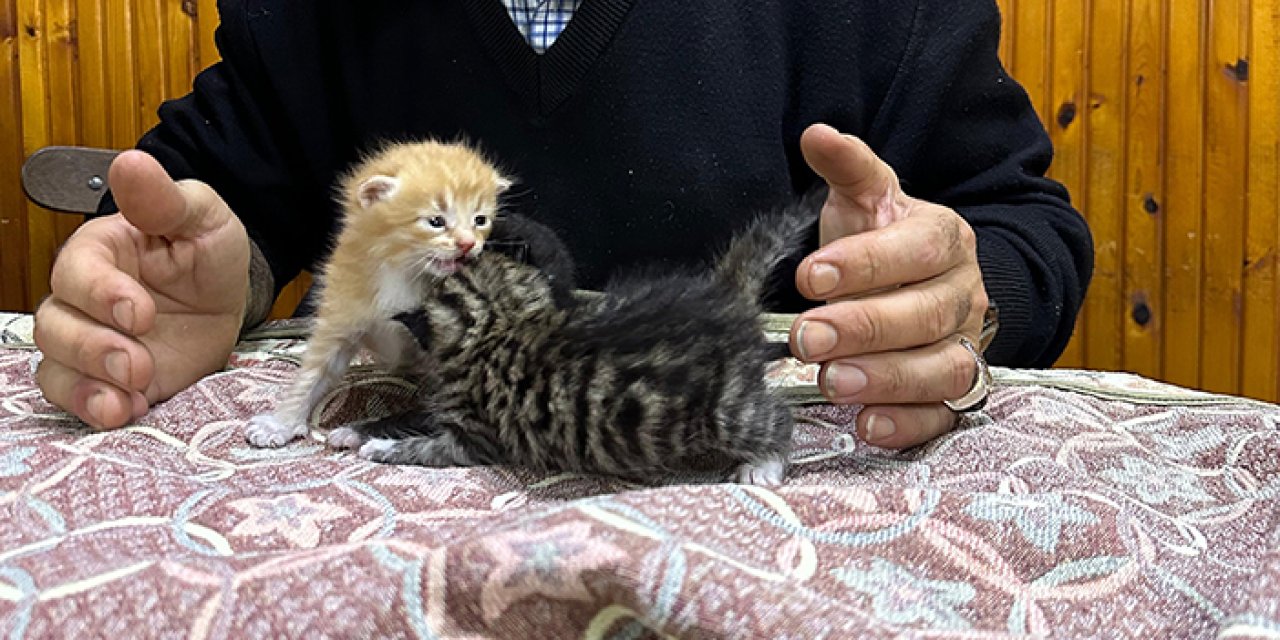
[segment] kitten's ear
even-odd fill
[[[496,179],[495,184],[496,182],[497,192],[500,194],[505,192],[513,186],[514,182],[509,178],[499,175]]]
[[[398,191],[400,184],[399,179],[391,176],[377,175],[363,181],[357,188],[357,198],[361,207],[366,209],[375,203],[389,200]]]

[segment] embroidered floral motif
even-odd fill
[[[1179,499],[1191,502],[1209,502],[1215,499],[1204,490],[1199,478],[1189,472],[1170,466],[1154,464],[1147,460],[1125,455],[1122,463],[1124,468],[1120,469],[1113,468],[1102,471],[1099,475],[1116,483],[1130,487],[1137,493],[1138,499],[1147,504],[1162,505],[1174,499]]]
[[[630,558],[627,552],[609,543],[591,537],[591,527],[585,521],[561,525],[542,531],[516,530],[484,541],[483,546],[497,563],[486,579],[480,597],[485,620],[494,620],[515,602],[535,594],[556,599],[590,602],[593,596],[582,581],[582,574],[587,571],[604,569]]]
[[[339,505],[313,502],[307,494],[297,493],[271,498],[247,498],[232,502],[227,505],[248,517],[236,525],[229,534],[236,536],[247,536],[277,533],[296,546],[310,548],[318,544],[320,536],[319,524],[348,517],[350,512]]]
[[[1090,512],[1066,502],[1061,494],[1034,494],[1026,495],[1004,494],[984,494],[976,496],[964,511],[974,518],[997,523],[1012,522],[1027,540],[1043,551],[1052,553],[1056,550],[1064,525],[1089,525],[1098,523],[1098,518]]]
[[[7,450],[0,454],[0,477],[14,477],[29,472],[32,468],[23,461],[36,452],[36,447],[15,447]]]
[[[931,627],[954,628],[970,628],[967,619],[957,608],[969,603],[975,595],[975,589],[967,583],[923,578],[891,562],[878,557],[871,559],[870,567],[852,566],[833,570],[832,575],[849,587],[872,598],[872,606],[877,617],[888,622],[899,624],[923,623]]]

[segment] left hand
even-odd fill
[[[820,217],[820,248],[801,262],[796,273],[797,288],[807,298],[828,302],[801,315],[791,329],[791,349],[804,362],[821,362],[820,387],[831,402],[865,404],[858,420],[858,433],[866,442],[879,447],[900,448],[923,443],[954,428],[958,416],[941,402],[963,396],[972,386],[977,371],[973,356],[957,341],[963,335],[977,346],[988,301],[977,259],[975,234],[969,224],[952,209],[905,195],[894,171],[860,140],[819,123],[808,128],[801,137],[801,149],[809,165],[831,188]]]

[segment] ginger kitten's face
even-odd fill
[[[479,256],[491,232],[498,206],[498,195],[511,184],[476,154],[461,147],[437,145],[415,146],[404,147],[399,166],[378,167],[385,170],[363,178],[356,187],[355,200],[375,240],[371,258],[394,261],[397,267],[442,277],[455,273],[465,262]]]

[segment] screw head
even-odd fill
[[[87,186],[92,190],[96,191],[100,190],[105,186],[105,182],[100,176],[94,175],[88,181]]]

